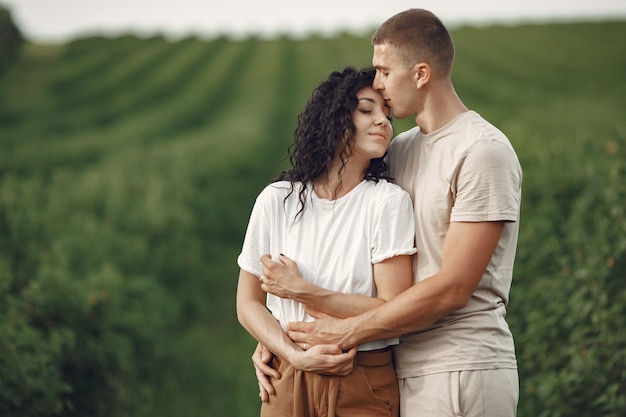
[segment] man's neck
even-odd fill
[[[423,111],[419,114],[416,114],[415,121],[422,132],[426,134],[431,133],[441,128],[458,116],[468,110],[456,93],[452,85],[448,85],[443,88],[432,92],[431,96],[425,103]]]

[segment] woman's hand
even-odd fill
[[[317,345],[305,350],[298,351],[296,355],[291,358],[291,363],[295,368],[303,371],[312,372],[325,375],[333,375],[344,376],[352,372],[357,351],[356,347],[344,353],[337,345]],[[273,353],[259,343],[256,347],[252,357],[259,389],[259,396],[262,402],[268,402],[270,395],[275,395],[275,390],[271,382],[271,378],[280,379],[280,373],[269,365],[273,357]],[[309,347],[305,344],[301,344],[301,347]]]
[[[296,263],[288,257],[281,255],[278,262],[273,261],[270,254],[266,254],[261,257],[261,261],[263,270],[263,274],[260,278],[261,282],[261,288],[266,292],[282,298],[293,299],[297,301],[302,301],[300,295],[309,293],[313,290],[312,285],[303,278],[299,271]]]

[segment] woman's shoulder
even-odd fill
[[[382,179],[377,182],[370,184],[368,194],[363,203],[363,207],[365,207],[373,213],[382,213],[386,215],[391,215],[391,213],[412,213],[412,202],[409,193],[397,185],[385,179]]]
[[[263,190],[259,194],[259,198],[266,198],[279,197],[283,198],[287,195],[293,190],[297,192],[299,188],[298,182],[293,185],[288,181],[275,181],[265,186]]]
[[[373,182],[372,189],[376,196],[382,198],[386,197],[388,198],[395,197],[402,198],[407,197],[410,195],[398,185],[389,181],[385,179],[381,179],[377,182]]]

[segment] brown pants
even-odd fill
[[[281,379],[271,379],[277,394],[271,397],[268,403],[263,403],[261,407],[261,417],[397,417],[399,410],[399,390],[390,347],[384,349],[357,353],[355,368],[349,375],[343,377],[322,375],[297,370],[288,363],[275,356],[271,365],[281,373]]]

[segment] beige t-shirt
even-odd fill
[[[504,229],[496,250],[477,288],[466,307],[452,313],[425,329],[403,336],[396,350],[396,365],[398,376],[402,378],[452,371],[507,368],[517,368],[513,339],[505,319],[518,235],[521,193],[522,170],[514,150],[505,135],[472,110],[458,116],[444,127],[429,134],[422,134],[417,127],[401,134],[392,141],[389,150],[390,175],[396,183],[409,192],[414,203],[417,256],[414,266],[414,281],[419,282],[432,276],[440,269],[444,239],[450,222],[506,221]]]

